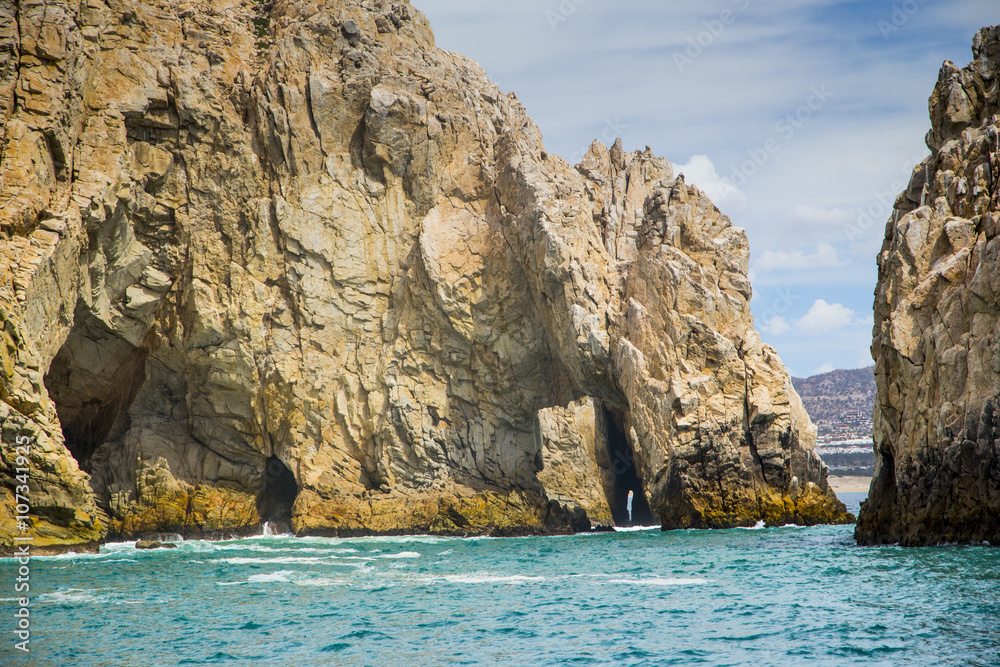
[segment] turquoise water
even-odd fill
[[[1000,665],[1000,550],[981,547],[912,549],[855,547],[851,527],[785,528],[718,531],[638,531],[568,537],[511,539],[391,538],[336,539],[268,537],[225,542],[184,542],[173,550],[136,551],[131,544],[106,545],[99,555],[66,555],[32,560],[33,606],[30,661],[15,654],[7,627],[0,655],[1,665],[377,665],[781,665]],[[0,563],[0,581],[14,581],[14,564],[8,559]],[[11,594],[3,593],[3,623],[11,624]]]

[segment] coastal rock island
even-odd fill
[[[907,190],[897,198],[879,258],[879,280],[876,292],[873,354],[876,361],[877,400],[874,419],[875,473],[868,501],[862,507],[855,535],[861,544],[896,543],[907,545],[986,541],[1000,545],[1000,254],[1000,26],[982,29],[973,40],[974,62],[962,69],[946,61],[930,101],[931,128],[926,140],[932,154],[915,169]]]
[[[559,533],[627,522],[626,497],[634,491],[634,521],[676,529],[852,521],[827,484],[812,425],[778,356],[753,330],[747,236],[661,158],[595,142],[577,167],[546,151],[539,131],[514,95],[501,92],[470,59],[436,48],[426,17],[405,2],[382,0],[238,2],[51,0],[45,3],[0,1],[0,301],[3,441],[1,539],[14,534],[15,438],[31,439],[32,530],[37,544],[57,549],[152,533],[239,534],[282,520],[298,535],[433,533],[506,535]]]

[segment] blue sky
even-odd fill
[[[944,59],[963,66],[971,60],[971,41],[978,27],[1000,23],[1000,4],[993,0],[710,0],[695,3],[657,0],[412,0],[430,19],[439,46],[475,58],[503,89],[514,91],[542,130],[547,148],[575,163],[595,137],[609,143],[619,135],[629,150],[650,146],[705,191],[734,222],[748,231],[752,253],[753,312],[763,339],[774,346],[794,375],[805,376],[831,369],[870,365],[871,311],[877,271],[875,262],[893,200],[908,180],[912,166],[928,154],[922,138],[929,128],[927,102]]]

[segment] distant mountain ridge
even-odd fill
[[[871,420],[874,408],[876,389],[873,366],[863,368],[846,370],[837,370],[807,378],[792,378],[793,385],[801,397],[808,413],[819,429],[819,444],[840,439],[871,438]]]

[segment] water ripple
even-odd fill
[[[372,664],[380,667],[479,664],[555,665],[784,664],[1000,665],[1000,550],[981,547],[915,549],[854,547],[849,527],[799,527],[705,532],[645,530],[561,538],[471,539],[408,537],[343,539],[271,537],[217,542],[183,541],[171,550],[137,552],[131,542],[104,546],[100,554],[67,554],[32,561],[33,614],[32,657],[40,664],[77,665],[132,664],[141,655],[143,664],[234,665]],[[13,561],[1,561],[0,576],[13,581]]]

